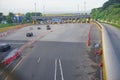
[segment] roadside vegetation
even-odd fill
[[[105,3],[104,4],[102,7],[93,9],[91,13],[91,15],[94,20],[99,20],[97,21],[108,23],[119,28],[120,28],[120,0],[110,0]]]
[[[8,23],[10,24],[0,24],[0,28],[5,28],[6,27],[18,25],[15,23],[10,23],[12,24]]]
[[[11,12],[10,11],[8,15],[4,15],[1,11],[0,14],[0,28],[8,27],[11,26],[9,27],[14,26],[21,24],[32,23],[32,16],[42,16],[42,14],[38,12],[34,13],[33,12],[29,12],[25,14],[18,13],[16,14]]]

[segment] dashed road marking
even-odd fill
[[[40,56],[37,61],[38,64],[40,61]]]
[[[18,62],[18,63],[12,70],[10,73],[10,74],[15,71],[15,69],[19,66],[22,61],[23,61],[24,57]],[[8,80],[9,76],[8,74],[8,76],[3,80]]]
[[[64,80],[63,71],[61,61],[59,58],[59,63],[60,69],[62,80]]]
[[[54,80],[56,80],[57,72],[57,59],[55,59],[55,71],[54,76]]]

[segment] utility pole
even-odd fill
[[[86,13],[86,1],[84,0],[84,16],[85,22],[87,22]]]
[[[36,22],[36,1],[34,4],[35,10],[34,14],[35,18],[34,25]]]
[[[84,1],[84,16],[86,13],[86,1]]]
[[[77,6],[78,13],[79,15],[79,3]]]
[[[45,17],[45,4],[43,7],[43,12]]]
[[[35,1],[34,6],[35,11],[33,11],[33,13],[34,19],[32,23],[35,24],[36,22],[36,3]]]

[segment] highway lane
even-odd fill
[[[22,28],[7,36],[0,38],[0,40],[29,40],[34,37],[37,36],[36,33],[36,31],[38,35],[39,34],[45,30],[41,29],[43,30],[37,30],[37,26],[38,28],[37,24],[36,26],[30,26]],[[34,36],[32,37],[26,37],[26,33],[28,33],[29,32],[33,32]]]
[[[36,25],[32,26],[24,27],[6,36],[2,37],[0,37],[0,45],[2,43],[6,43],[10,44],[12,48],[10,48],[12,49],[8,51],[3,53],[4,52],[0,52],[0,62],[6,55],[7,57],[8,53],[10,53],[13,49],[17,48],[21,48],[19,47],[31,40],[35,40],[33,39],[35,38],[39,35],[41,35],[47,31],[46,29],[46,25]],[[31,37],[26,37],[26,33],[28,33],[29,32],[33,32],[33,35],[35,36]],[[53,24],[52,29],[53,31],[56,30],[56,26],[55,28]],[[40,27],[42,29],[39,30],[36,28]],[[57,29],[61,27],[62,26],[58,26]]]
[[[25,49],[22,53],[23,57],[24,57],[22,61],[16,68],[13,74],[14,74],[20,78],[20,80],[92,80],[93,77],[96,70],[93,66],[95,66],[95,63],[90,60],[87,51],[86,45],[87,37],[89,30],[90,24],[62,24],[58,25],[51,25],[53,26],[55,30],[38,41],[29,47]],[[98,35],[94,35],[97,36],[98,38]]]
[[[27,41],[32,39],[33,38],[34,38],[46,31],[48,31],[46,29],[46,25],[33,25],[25,27],[24,27],[14,32],[7,36],[3,37],[0,38],[0,40],[23,40],[21,41],[26,40],[24,41],[28,40]],[[62,27],[60,26],[62,25],[57,25],[57,28],[53,25],[50,25],[53,31]],[[26,33],[28,33],[31,32],[33,33],[33,37],[26,37]],[[36,28],[40,27],[42,29],[39,30]]]
[[[119,61],[120,64],[120,30],[117,28],[107,24],[102,24],[105,28],[107,31],[111,41],[111,45],[112,44],[116,54],[115,54],[117,58]]]
[[[61,29],[60,30],[58,29],[60,31],[54,31],[50,34],[49,34],[43,38],[39,40],[42,41],[52,41],[67,42],[86,42],[88,33],[89,31],[89,27],[92,25],[88,24],[66,24],[68,25],[64,24],[62,26],[61,24]]]

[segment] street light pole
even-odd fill
[[[36,20],[36,2],[34,3],[35,7],[35,22]]]
[[[86,1],[84,1],[84,16],[86,13]]]
[[[43,12],[45,17],[45,4],[43,7]]]
[[[77,5],[78,13],[79,15],[79,4]]]

